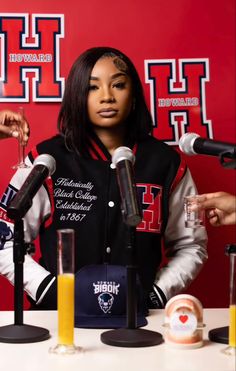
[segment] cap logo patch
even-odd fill
[[[98,297],[98,303],[101,309],[104,313],[110,313],[110,311],[114,302],[114,295],[118,295],[119,294],[119,290],[120,284],[116,284],[116,282],[110,281],[97,281],[97,283],[93,283],[94,290],[94,294],[99,294]]]

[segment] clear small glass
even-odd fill
[[[200,195],[190,195],[184,197],[184,207],[185,227],[188,228],[196,228],[204,226],[205,222],[205,212],[200,206],[199,201],[204,199],[204,197]]]
[[[15,128],[15,129],[19,134],[17,139],[18,141],[18,163],[12,166],[13,169],[26,168],[30,167],[25,163],[25,151],[26,145],[23,145],[22,142],[22,138],[24,134],[23,129],[20,125]],[[24,108],[22,107],[18,107],[17,112],[19,114],[24,118]]]
[[[49,348],[49,353],[63,354],[61,355],[74,354],[80,352],[81,348],[74,345],[74,229],[61,229],[57,231],[57,262],[58,274],[57,278],[58,280],[57,284],[58,304],[58,344],[54,347]]]
[[[222,350],[223,353],[227,355],[231,355],[236,356],[236,245],[231,245],[230,247],[231,251],[229,251],[230,263],[230,294],[229,315],[229,339],[228,346]]]

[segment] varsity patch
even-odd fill
[[[14,187],[11,185],[9,185],[5,191],[2,196],[2,198],[0,202],[0,207],[2,211],[6,211],[8,206],[10,202],[13,198],[17,192],[18,190]],[[4,215],[2,214],[0,214],[0,218],[2,219]],[[5,218],[4,220],[6,220]]]
[[[11,185],[9,185],[6,190],[3,194],[0,204],[0,250],[4,249],[6,242],[10,241],[13,237],[13,229],[11,228],[13,225],[11,220],[7,216],[7,207],[15,195],[17,191],[17,189]],[[9,227],[9,223],[11,224]]]
[[[161,209],[162,191],[162,186],[151,184],[144,184],[138,183],[136,185],[143,212],[143,218],[141,223],[137,227],[137,231],[142,232],[160,233],[161,229],[162,219]]]

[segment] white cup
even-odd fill
[[[165,320],[164,324],[165,330],[165,334],[164,336],[166,344],[176,348],[187,349],[193,349],[201,347],[203,344],[203,329],[205,325],[203,323],[203,310],[201,302],[195,297],[191,295],[187,294],[182,294],[172,297],[167,303],[165,309]]]

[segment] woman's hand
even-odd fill
[[[199,206],[204,209],[207,209],[206,214],[208,218],[210,223],[214,226],[229,225],[236,224],[236,196],[225,192],[216,192],[214,193],[203,194],[203,201],[199,201]]]
[[[8,138],[13,137],[17,138],[20,136],[22,145],[26,145],[28,141],[29,137],[30,131],[29,125],[25,117],[18,113],[14,112],[10,110],[3,110],[1,111],[0,112],[0,139]],[[23,134],[21,137],[19,132],[19,128],[23,129],[22,130]]]

